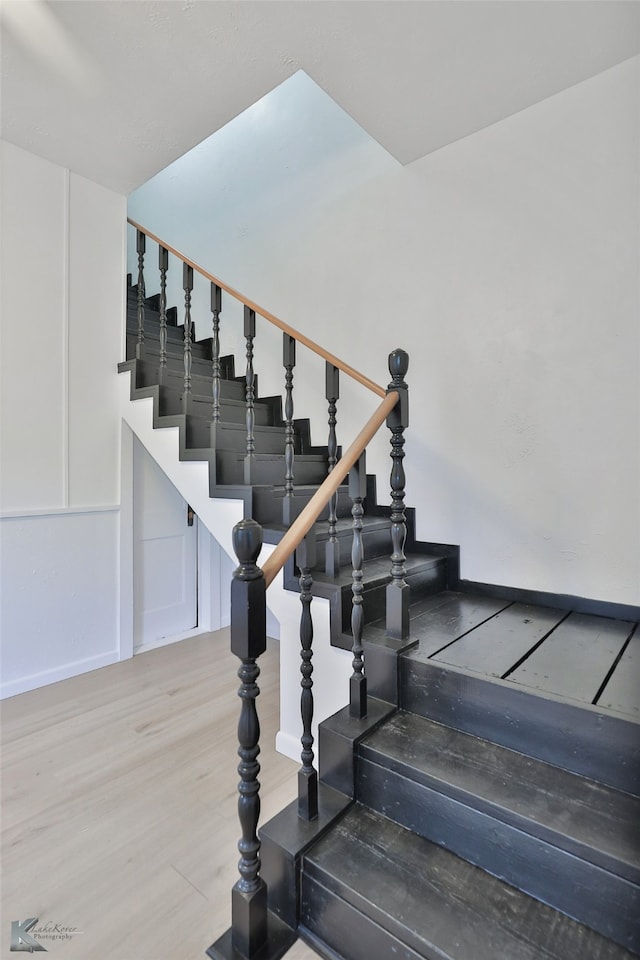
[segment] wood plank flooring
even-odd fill
[[[201,960],[206,949],[230,923],[230,889],[236,878],[238,824],[236,810],[237,661],[230,653],[226,630],[154,650],[130,660],[6,700],[0,706],[2,731],[2,889],[0,933],[0,957],[9,957],[11,922],[37,916],[39,929],[48,923],[78,928],[67,940],[40,939],[53,960]],[[260,698],[263,822],[295,797],[297,764],[275,753],[274,740],[278,724],[278,649],[275,643],[261,660]],[[318,955],[298,940],[287,956],[289,960],[310,960]]]

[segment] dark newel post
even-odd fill
[[[300,817],[310,821],[318,816],[318,776],[313,764],[314,759],[312,727],[313,713],[312,675],[313,667],[311,662],[312,656],[313,626],[310,607],[312,600],[311,589],[313,581],[310,572],[316,561],[315,535],[313,533],[306,536],[298,548],[296,558],[300,573],[300,596],[302,607],[300,627],[301,655],[301,713],[303,725],[301,761],[302,765],[298,774],[298,813]]]
[[[327,361],[326,366],[326,398],[329,402],[328,473],[332,471],[337,461],[336,412],[336,405],[339,398],[339,369]],[[337,515],[337,492],[329,500],[328,537],[325,548],[325,569],[329,576],[337,576],[340,569],[340,548],[336,533]]]
[[[388,391],[398,391],[400,399],[386,421],[391,433],[391,456],[392,460],[391,481],[391,532],[392,538],[391,579],[386,591],[386,630],[389,637],[397,639],[406,639],[409,635],[409,610],[410,588],[405,579],[405,560],[404,547],[406,539],[405,496],[405,474],[403,465],[404,453],[404,431],[408,424],[408,388],[404,378],[408,370],[409,358],[405,350],[397,349],[389,355],[389,368],[392,378]]]
[[[211,303],[213,335],[212,340],[212,422],[214,431],[221,418],[220,411],[221,385],[220,350],[219,328],[222,303],[222,289],[212,281],[211,286]]]
[[[362,644],[363,618],[362,594],[363,590],[363,574],[362,569],[363,559],[362,518],[364,513],[363,502],[366,495],[366,459],[364,451],[359,460],[351,469],[349,476],[349,494],[352,501],[353,532],[352,551],[352,591],[353,597],[351,623],[353,639],[353,673],[350,679],[350,715],[362,719],[367,713],[367,683],[364,671],[363,648]]]
[[[283,524],[290,525],[295,518],[294,513],[294,432],[293,415],[294,411],[293,398],[293,370],[296,360],[296,340],[284,332],[283,337],[283,364],[285,368],[285,455],[285,478],[282,517]]]
[[[136,354],[136,359],[142,359],[144,355],[144,315],[145,309],[144,305],[145,297],[144,264],[144,259],[146,238],[144,233],[137,229],[136,236],[138,263],[137,300],[137,331]]]
[[[244,310],[244,334],[246,341],[246,451],[244,466],[244,482],[248,484],[252,483],[253,463],[255,446],[254,433],[255,414],[254,410],[255,390],[255,379],[253,365],[253,343],[256,328],[255,317],[255,311],[245,305]]]
[[[159,384],[164,384],[166,381],[167,357],[167,315],[166,276],[168,268],[168,250],[162,246],[159,246],[160,295],[160,327],[159,331],[160,345],[160,355],[158,377]]]
[[[260,671],[256,660],[266,649],[266,587],[263,573],[256,563],[262,544],[262,527],[251,519],[236,524],[233,533],[233,544],[240,565],[234,573],[231,590],[231,650],[242,662],[237,674],[241,682],[238,692],[242,704],[238,727],[239,785],[238,811],[242,835],[238,843],[240,877],[232,889],[232,940],[234,949],[244,958],[253,958],[266,941],[267,931],[266,885],[260,876],[260,842],[257,834],[260,806],[258,774],[261,768],[258,761],[260,728],[256,706],[259,689],[256,681]]]
[[[183,414],[191,413],[192,395],[191,373],[192,363],[192,332],[191,309],[191,293],[193,289],[193,268],[184,262],[183,269],[183,286],[185,294],[184,339],[184,382],[182,402]]]

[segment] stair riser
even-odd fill
[[[159,313],[155,311],[145,310],[144,329],[143,329],[145,341],[150,338],[158,339],[160,327]],[[184,336],[184,328],[183,323],[171,322],[169,315],[167,318],[167,339],[174,342],[183,340]],[[137,308],[129,305],[127,309],[126,327],[127,333],[137,337]]]
[[[232,462],[236,462],[238,454],[243,454],[246,447],[246,433],[242,430],[227,430],[223,427],[220,432],[220,438],[217,448],[217,453]],[[196,418],[187,418],[186,444],[187,448],[208,448],[211,434],[210,424],[203,420]],[[279,437],[270,430],[262,430],[258,426],[254,433],[255,453],[278,455],[282,448]],[[284,467],[282,474],[284,478]]]
[[[168,390],[162,390],[160,396],[159,412],[161,416],[168,416],[183,412],[181,395]],[[246,413],[244,405],[237,401],[230,403],[223,400],[221,404],[221,416],[224,421],[231,423],[245,424],[246,419]],[[211,400],[196,396],[192,394],[190,415],[209,423],[211,420]],[[255,426],[273,426],[273,419],[271,405],[264,403],[256,403],[254,408]]]
[[[255,484],[271,484],[275,485],[283,483],[285,471],[284,456],[271,460],[255,460],[252,467],[251,482]],[[227,484],[236,484],[244,482],[244,458],[238,456],[220,457],[216,457],[218,483]],[[320,484],[326,475],[326,466],[321,463],[313,462],[306,462],[298,460],[296,474],[301,484]]]
[[[439,952],[427,954],[413,950],[321,884],[303,873],[302,884],[301,924],[332,951],[329,955],[350,960],[454,960]]]
[[[194,337],[192,344],[192,357],[194,361],[199,360],[207,361],[211,365],[211,340],[196,341]],[[183,354],[183,339],[174,336],[169,339],[167,345],[167,356],[179,361]],[[143,347],[143,356],[149,355],[149,359],[157,357],[159,362],[159,343],[156,337],[150,336],[147,342],[146,338]],[[127,332],[126,353],[128,359],[134,358],[136,350],[136,336],[129,331]]]
[[[470,675],[451,667],[446,668],[400,657],[400,696],[403,709],[553,764],[636,796],[640,796],[640,740],[637,723],[550,696],[540,696],[505,683]]]
[[[373,559],[379,557],[390,556],[392,551],[390,528],[368,531],[364,529],[362,534],[363,552],[365,559]],[[348,568],[351,564],[351,553],[353,541],[353,530],[343,531],[338,534],[340,568]],[[325,553],[327,538],[325,536],[317,541],[317,569],[324,572],[326,568],[325,563]]]
[[[279,483],[280,489],[272,490],[254,490],[254,518],[264,525],[268,525],[272,523],[278,524],[282,523],[282,502],[283,498],[282,479]],[[350,510],[351,502],[348,496],[347,486],[339,488],[338,497],[338,516],[346,516]],[[295,491],[295,506],[294,510],[296,517],[302,511],[311,498],[311,493],[306,494],[299,490]],[[319,521],[326,522],[328,515],[328,508],[320,513]],[[298,477],[295,482],[299,482]]]
[[[206,385],[205,392],[211,393],[212,372],[211,374],[212,361],[210,357],[210,341],[204,340],[195,345],[202,356],[192,354],[192,377],[201,378]],[[157,376],[160,364],[160,351],[158,341],[146,339],[145,343],[144,356],[144,364],[155,378],[149,382],[158,383]],[[184,356],[182,346],[180,345],[166,355],[166,368],[169,377],[180,379],[184,377]],[[245,392],[244,385],[235,378],[233,358],[221,358],[221,378],[223,383],[235,383],[244,400]],[[127,346],[127,356],[132,359],[135,355],[135,338],[128,337]]]
[[[212,379],[206,369],[210,361],[200,361],[200,365],[193,364],[192,369],[192,392],[199,397],[207,398],[209,406],[209,415],[211,415],[212,403]],[[180,361],[172,360],[173,366],[167,365],[164,376],[163,385],[171,392],[181,395],[183,390],[184,378],[183,362],[181,357]],[[245,404],[245,390],[244,385],[236,380],[220,379],[220,400],[233,400],[239,403]],[[158,365],[152,362],[144,362],[137,366],[137,386],[148,386],[158,383]]]
[[[447,849],[631,950],[640,950],[640,888],[622,877],[532,834],[536,824],[523,824],[526,829],[519,829],[423,784],[418,783],[367,759],[368,749],[361,745],[362,756],[357,761],[357,798],[390,819]]]
[[[160,323],[158,314],[151,312],[145,315],[143,334],[145,343],[159,342]],[[167,323],[166,329],[167,335],[167,351],[172,350],[177,345],[182,345],[184,340],[184,326],[181,321],[180,324]],[[129,308],[127,315],[126,330],[128,337],[132,336],[137,339],[137,311],[133,311]],[[192,343],[203,342],[211,342],[211,336],[198,336],[195,323],[192,323],[191,334]]]

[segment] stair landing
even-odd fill
[[[416,645],[404,656],[417,663],[431,663],[455,668],[488,678],[497,678],[519,687],[550,694],[640,720],[640,633],[638,623],[521,603],[511,603],[478,595],[447,591],[420,601],[412,610],[411,639]]]

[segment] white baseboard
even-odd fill
[[[133,650],[133,656],[158,648],[185,640],[199,635],[205,632],[209,632],[200,627],[197,627],[190,630],[171,636],[158,638],[152,641],[135,646]]]
[[[301,743],[299,738],[280,730],[276,735],[275,745],[278,752],[299,763],[300,763]]]
[[[72,661],[52,669],[12,680],[0,685],[0,699],[5,699],[54,683],[92,671],[115,663],[119,661],[118,651],[115,650],[82,660]]]

